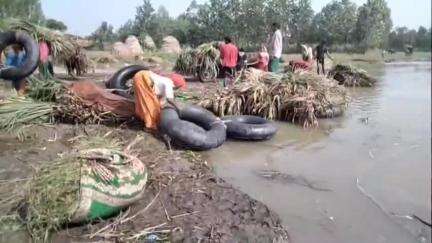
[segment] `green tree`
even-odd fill
[[[168,35],[172,35],[173,30],[178,27],[173,26],[176,24],[170,17],[168,12],[165,7],[161,6],[160,6],[156,12],[150,16],[148,23],[149,23],[145,30],[154,40],[157,45],[160,45],[164,37]]]
[[[368,0],[365,4],[360,7],[358,13],[358,17],[356,25],[356,36],[357,42],[366,47],[376,48],[378,47],[382,48],[387,45],[388,38],[392,25],[391,12],[385,0]]]
[[[137,12],[136,12],[134,25],[136,29],[135,32],[138,34],[146,33],[152,26],[153,22],[154,12],[155,10],[151,4],[150,0],[143,0],[143,4],[142,5],[137,7]]]
[[[44,17],[43,12],[41,6],[40,0],[0,0],[0,19],[13,18],[18,18],[28,20],[38,24],[42,23],[44,21]]]
[[[136,32],[136,30],[134,22],[132,20],[128,20],[127,22],[120,27],[117,31],[117,35],[120,40],[123,41],[130,35],[134,35],[138,36],[139,33]]]
[[[314,25],[315,41],[319,41],[324,38],[334,43],[345,44],[351,42],[353,33],[356,26],[357,19],[356,14],[357,9],[356,5],[352,2],[348,0],[341,0],[339,1],[334,1],[324,6],[320,13],[317,14],[314,19]]]
[[[291,26],[291,31],[292,37],[298,44],[303,43],[308,41],[311,37],[312,25],[312,21],[314,16],[314,12],[311,6],[311,0],[297,0],[297,1],[293,8],[292,14],[293,20],[291,21],[292,25]]]
[[[421,26],[420,26],[417,32],[416,38],[415,41],[415,46],[418,48],[422,50],[429,51],[431,50],[431,44],[432,46],[431,39],[431,29],[427,30],[425,27]]]
[[[104,48],[104,42],[112,41],[115,39],[115,35],[113,31],[113,26],[108,24],[105,20],[104,22],[102,22],[100,26],[92,33],[91,38],[95,40],[98,44],[100,49],[103,50]]]
[[[265,43],[268,32],[268,28],[267,26],[266,19],[262,17],[265,6],[265,2],[258,0],[250,0],[246,1],[242,1],[239,7],[242,10],[237,13],[238,15],[235,21],[238,25],[238,30],[234,31],[239,34],[236,37],[239,46],[245,48],[249,48],[258,47],[261,43]]]
[[[60,21],[53,19],[47,19],[45,23],[45,26],[48,28],[56,30],[65,31],[67,30],[67,26],[61,21]]]

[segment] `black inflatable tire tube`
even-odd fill
[[[126,84],[128,80],[133,78],[136,73],[143,70],[147,70],[150,69],[146,66],[140,65],[131,65],[123,68],[119,70],[112,76],[111,76],[109,80],[105,82],[106,88],[111,89],[122,89],[124,90],[128,88]]]
[[[244,116],[227,116],[222,118],[227,128],[227,137],[234,139],[256,141],[263,140],[267,140],[273,137],[276,133],[278,129],[276,125],[272,122],[260,117],[243,115]]]
[[[169,136],[175,144],[187,149],[202,151],[217,148],[225,142],[226,138],[226,128],[222,121],[215,119],[211,121],[206,110],[202,109],[200,114],[196,107],[190,108],[187,107],[181,110],[180,115],[172,108],[165,108],[162,110],[161,119],[159,126],[161,132]],[[194,117],[190,116],[190,115],[199,113],[199,115]]]
[[[34,72],[38,65],[39,57],[39,47],[36,41],[31,37],[27,34],[23,32],[4,32],[0,34],[0,54],[8,46],[13,44],[17,44],[22,45],[26,53],[26,58],[22,66],[18,68],[16,67],[8,67],[0,69],[0,78],[8,80],[20,80],[25,78],[30,75]]]

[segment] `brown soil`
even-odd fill
[[[110,242],[124,242],[129,237],[144,230],[157,226],[161,226],[152,229],[159,238],[173,242],[288,242],[288,235],[281,225],[279,217],[263,204],[234,188],[216,176],[206,162],[196,153],[181,151],[168,151],[162,142],[150,135],[138,130],[120,129],[103,126],[81,126],[57,125],[53,127],[41,127],[31,129],[30,137],[25,143],[20,143],[12,136],[0,134],[0,165],[3,172],[0,176],[0,180],[7,180],[30,177],[40,162],[46,161],[54,158],[58,153],[70,150],[72,144],[71,139],[80,136],[93,136],[97,134],[101,135],[111,132],[110,136],[121,138],[126,146],[139,135],[145,138],[133,147],[134,151],[149,169],[150,173],[146,196],[141,200],[133,205],[126,216],[133,215],[149,205],[147,210],[132,220],[122,224],[118,224],[117,218],[91,225],[70,228],[60,232],[54,237],[53,242],[92,242],[103,240]],[[0,237],[0,242],[9,242],[18,240],[14,232],[10,235],[4,235]],[[106,230],[98,234],[93,234],[105,226]]]

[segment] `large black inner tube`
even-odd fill
[[[243,115],[244,116],[227,116],[222,118],[226,125],[227,129],[227,134],[228,138],[244,140],[255,140],[253,141],[262,140],[266,140],[272,138],[276,133],[278,129],[276,125],[272,122],[260,117]]]
[[[6,47],[15,44],[21,45],[25,49],[26,57],[21,67],[6,67],[0,69],[0,78],[8,80],[20,80],[25,78],[30,75],[34,72],[38,65],[39,53],[39,48],[37,42],[33,39],[28,34],[21,32],[4,32],[0,34],[0,53],[2,53]]]
[[[181,109],[179,114],[172,108],[163,108],[161,116],[161,121],[159,125],[161,132],[169,136],[175,144],[187,149],[198,150],[207,150],[219,147],[221,145],[226,141],[226,128],[222,121],[218,120],[216,116],[204,109],[196,106],[188,106]]]
[[[140,65],[131,65],[123,68],[116,72],[105,84],[107,88],[112,89],[118,89],[125,90],[129,88],[126,84],[128,80],[132,79],[136,73],[143,70],[147,70],[150,69],[146,66]]]

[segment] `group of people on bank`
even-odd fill
[[[224,42],[219,45],[222,69],[222,74],[232,76],[236,70],[239,70],[247,65],[263,71],[275,72],[279,72],[282,59],[283,47],[283,37],[280,24],[274,22],[271,27],[272,33],[270,40],[268,44],[262,44],[259,52],[256,53],[253,58],[252,58],[246,62],[246,56],[244,51],[242,48],[238,48],[232,41],[231,37],[225,37]],[[305,47],[307,53],[308,52],[308,57],[301,61],[293,61],[292,64],[294,68],[310,69],[313,65],[313,61],[316,60],[318,74],[325,74],[325,57],[333,58],[330,55],[325,41],[323,41],[312,51],[307,50],[311,47]],[[267,47],[269,47],[270,52],[269,52]]]

